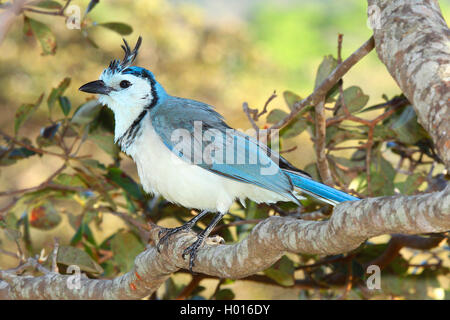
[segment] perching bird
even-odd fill
[[[278,201],[292,201],[299,204],[297,192],[302,192],[333,206],[340,202],[360,199],[312,180],[308,174],[296,168],[285,159],[257,140],[228,126],[221,115],[215,111],[213,107],[201,102],[169,95],[157,81],[152,73],[146,69],[132,65],[137,55],[142,40],[140,36],[133,51],[125,41],[122,47],[125,52],[123,61],[113,60],[101,74],[100,79],[84,84],[79,90],[90,93],[99,94],[99,102],[108,106],[115,114],[115,141],[136,163],[139,177],[144,190],[149,193],[159,193],[167,200],[185,207],[201,210],[199,214],[182,226],[167,230],[159,240],[158,249],[176,232],[190,230],[199,219],[209,212],[217,212],[212,222],[198,236],[197,240],[183,252],[183,256],[190,254],[189,266],[192,271],[197,250],[216,225],[227,212],[235,200],[243,201],[247,198],[258,203],[274,203]]]

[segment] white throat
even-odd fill
[[[132,105],[124,105],[123,103],[116,101],[112,99],[108,96],[101,96],[98,101],[106,105],[113,111],[115,120],[115,124],[114,137],[115,142],[126,133],[127,130],[132,126],[134,122],[140,115],[144,110],[146,104],[130,106]]]

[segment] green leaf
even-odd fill
[[[288,116],[288,113],[280,109],[273,109],[268,115],[266,119],[267,122],[270,123],[276,123]]]
[[[57,259],[57,263],[67,266],[74,265],[78,266],[82,271],[95,275],[100,275],[103,271],[102,267],[97,263],[84,251],[78,248],[71,246],[60,246],[58,250]]]
[[[117,263],[121,271],[124,272],[131,270],[134,264],[134,260],[138,254],[142,252],[145,248],[143,244],[139,240],[132,232],[127,232],[123,231],[117,233],[111,240],[111,249],[114,255],[113,256],[114,261]]]
[[[86,187],[85,183],[78,174],[72,175],[64,173],[62,173],[55,178],[55,182],[62,185],[69,186],[82,187]]]
[[[235,297],[235,295],[233,291],[232,290],[227,288],[228,289],[222,289],[217,292],[215,296],[215,299],[218,300],[233,300]]]
[[[75,233],[72,237],[70,243],[70,245],[74,246],[75,245],[79,243],[82,239],[83,233],[83,224],[80,224],[80,225]]]
[[[93,121],[97,116],[101,110],[102,109],[102,105],[98,103],[97,99],[93,99],[83,104],[77,108],[72,117],[71,122],[75,124],[81,125],[85,125]]]
[[[392,123],[389,128],[394,132],[395,139],[401,142],[412,145],[425,138],[429,138],[428,134],[418,122],[416,113],[412,106],[407,106],[402,112],[399,116],[392,119]]]
[[[136,199],[143,199],[144,195],[142,191],[140,186],[129,176],[125,173],[119,168],[110,167],[112,168],[108,168],[108,172],[105,176],[122,188],[129,194]]]
[[[36,103],[32,104],[24,104],[19,107],[15,115],[15,134],[17,134],[20,128],[23,124],[37,109],[41,103],[43,99],[44,94],[42,94],[38,99]]]
[[[345,167],[349,168],[353,168],[357,166],[364,167],[365,163],[365,159],[356,161],[341,157],[334,156],[332,155],[328,155],[329,159],[333,161],[330,161],[330,166],[336,173],[338,177],[343,183],[348,184],[355,178],[356,174],[356,173],[344,171],[337,166],[337,164],[339,164]]]
[[[84,37],[87,42],[93,47],[97,49],[100,47],[96,44],[96,43],[91,37],[86,34]]]
[[[305,171],[315,180],[320,181],[321,179],[319,173],[319,172],[315,163],[311,163],[304,167],[304,171]]]
[[[119,153],[119,148],[114,142],[114,136],[110,134],[92,134],[88,137],[93,141],[103,150],[114,158],[118,158],[117,157]]]
[[[354,278],[358,278],[363,279],[365,275],[365,271],[362,265],[355,260],[352,260],[352,274]]]
[[[332,126],[326,129],[326,144],[328,145],[332,144],[335,145],[342,142],[350,140],[355,140],[366,139],[367,137],[363,132],[356,130],[348,130],[334,126]]]
[[[358,262],[363,265],[378,258],[386,252],[388,245],[386,242],[381,244],[367,244],[361,254],[358,254]],[[383,269],[382,273],[387,273],[399,275],[403,275],[406,274],[408,267],[408,262],[403,258],[402,254],[398,254],[392,261],[388,266]],[[365,273],[365,277],[370,276],[370,274]]]
[[[70,245],[75,245],[80,242],[83,238],[87,240],[86,241],[94,246],[97,246],[96,242],[90,229],[88,225],[85,221],[82,221],[82,222],[77,230],[77,231],[72,238],[70,242]]]
[[[131,34],[133,30],[131,26],[127,24],[123,23],[116,22],[113,22],[109,23],[103,23],[97,24],[97,26],[101,26],[105,28],[109,29],[116,32],[121,35],[127,35]]]
[[[298,95],[294,93],[291,91],[284,91],[283,94],[285,101],[290,110],[293,110],[295,102],[300,101],[303,99]]]
[[[70,84],[71,79],[67,77],[65,77],[56,88],[53,88],[47,100],[48,107],[50,112],[51,112],[56,101],[60,99],[58,98],[63,95],[63,94]]]
[[[352,86],[344,90],[343,94],[344,98],[344,102],[351,114],[352,113],[356,112],[362,109],[367,103],[369,99],[369,96],[364,94],[361,88],[356,86]]]
[[[18,241],[21,239],[22,235],[22,233],[18,230],[9,228],[5,228],[4,231],[5,236],[10,240],[13,241]]]
[[[58,213],[50,202],[33,207],[30,211],[29,221],[31,226],[38,229],[43,230],[49,230],[53,229],[59,225],[62,219],[59,213]]]
[[[396,185],[402,194],[410,195],[417,191],[422,184],[426,181],[426,179],[423,175],[419,173],[415,173],[415,174],[408,176],[406,180],[404,182],[398,183]]]
[[[336,101],[334,98],[339,92],[339,86],[341,85],[342,81],[342,79],[341,79],[328,91],[326,95],[326,99],[325,102],[328,103]]]
[[[395,186],[394,183],[396,172],[391,163],[382,156],[381,152],[377,152],[377,153],[373,155],[372,162],[370,168],[371,183],[372,191],[375,196],[380,196],[393,195]]]
[[[12,150],[9,154],[9,158],[15,160],[19,160],[30,157],[31,156],[36,154],[37,153],[24,147],[19,147],[21,148],[16,148]]]
[[[59,103],[64,115],[66,116],[70,113],[71,105],[70,100],[65,96],[60,96],[58,100],[59,100]]]
[[[62,9],[63,7],[61,4],[55,1],[49,0],[42,0],[44,1],[39,1],[35,4],[36,3],[29,3],[29,5],[47,9]]]
[[[284,255],[280,260],[276,262],[273,266],[265,270],[264,272],[267,276],[275,281],[281,285],[286,286],[292,286],[294,283],[294,272],[295,270],[293,262]]]
[[[337,65],[337,60],[331,55],[326,55],[328,56],[324,56],[324,58],[319,66],[316,74],[315,85],[314,87],[315,89],[320,86],[320,85],[332,72],[336,67]]]
[[[302,118],[292,122],[287,126],[282,129],[281,128],[280,135],[281,137],[286,139],[294,137],[299,135],[307,128],[308,124],[306,119]]]
[[[9,155],[11,151],[11,149],[3,146],[0,146],[0,166],[8,166],[13,164],[16,163],[16,160],[9,158]]]
[[[114,112],[109,108],[105,106],[103,106],[95,120],[90,124],[90,133],[97,132],[102,134],[106,132],[106,133],[110,133],[112,136],[114,133],[115,125]]]
[[[163,296],[163,300],[167,300],[175,298],[182,289],[182,285],[178,285],[173,281],[172,277],[171,277],[167,279],[165,283],[165,291]]]
[[[0,146],[0,166],[8,166],[14,164],[18,160],[24,159],[34,155],[37,153],[24,147],[15,148],[11,150],[7,148]]]
[[[28,34],[33,34],[39,42],[41,46],[42,50],[42,55],[54,55],[56,51],[56,40],[53,34],[47,25],[43,23],[25,16],[24,17],[24,30],[25,34],[30,35]]]
[[[18,219],[14,213],[15,212],[10,211],[6,213],[6,214],[4,217],[5,226],[8,228],[13,229],[17,229],[18,225]]]

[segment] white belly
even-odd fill
[[[290,201],[278,194],[251,184],[239,182],[210,172],[196,165],[190,164],[178,157],[166,147],[151,125],[150,121],[146,121],[142,133],[126,151],[132,157],[136,163],[139,177],[145,191],[149,193],[159,193],[167,200],[181,205],[185,207],[226,213],[235,200],[242,200],[248,198],[256,202],[273,203],[279,201]]]

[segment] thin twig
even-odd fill
[[[65,11],[71,2],[71,0],[67,0],[67,1],[64,6],[60,9],[56,11],[50,11],[42,10],[34,8],[26,7],[22,9],[25,11],[41,14],[65,17],[64,11]]]
[[[288,153],[289,153],[296,150],[298,147],[299,146],[295,146],[293,147],[288,149],[282,150],[279,151],[279,154]]]
[[[194,275],[191,280],[189,284],[185,287],[183,289],[178,295],[175,299],[176,300],[184,300],[188,298],[199,284],[204,278],[204,276],[202,275]]]
[[[47,188],[52,188],[60,190],[76,191],[80,191],[82,189],[68,186],[53,184],[51,182],[55,177],[65,169],[67,165],[63,164],[62,166],[51,175],[43,182],[37,186],[33,187],[16,190],[15,190],[0,192],[0,197],[3,196],[9,196],[19,194],[36,191],[39,190]]]
[[[343,62],[336,67],[336,68],[308,97],[298,102],[294,103],[291,113],[286,117],[270,127],[270,129],[280,129],[286,125],[305,107],[309,105],[315,105],[326,96],[326,95],[332,88],[342,77],[346,73],[358,62],[366,55],[374,49],[374,40],[372,36],[365,43]]]
[[[39,154],[47,154],[57,156],[64,159],[67,159],[67,155],[57,153],[42,149],[34,147],[25,143],[24,143],[9,135],[0,130],[0,135],[4,137],[6,140],[10,140],[10,141],[31,151],[33,151]]]
[[[320,175],[324,183],[330,186],[334,186],[334,182],[330,172],[330,170],[326,156],[325,147],[326,149],[326,119],[324,113],[324,105],[325,101],[321,100],[315,107],[315,125],[316,129],[315,140],[315,148],[317,160],[317,166]]]
[[[258,109],[255,109],[249,108],[247,101],[243,103],[243,110],[252,126],[256,131],[258,134],[259,130],[259,126],[256,123],[262,115],[264,115],[268,110],[268,106],[272,100],[276,98],[277,96],[276,91],[274,91],[271,96],[267,99],[261,112],[260,113]]]
[[[59,271],[57,263],[57,258],[59,247],[59,240],[56,236],[54,239],[54,246],[52,254],[52,269],[51,267],[52,272],[59,273]]]
[[[215,295],[216,296],[225,280],[224,278],[220,278],[218,282],[214,291],[210,298],[210,300],[215,299]]]
[[[253,119],[252,113],[253,115],[255,110],[257,113],[257,110],[255,109],[250,109],[247,102],[244,102],[243,105],[243,110],[252,126],[256,131],[257,132],[259,132],[259,127]]]
[[[10,256],[17,259],[20,259],[20,255],[16,253],[5,250],[4,250],[0,248],[0,254],[2,254]]]

